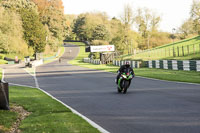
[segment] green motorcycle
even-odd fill
[[[132,74],[128,72],[125,73],[125,72],[121,74],[119,79],[118,80],[117,84],[118,82],[118,92],[121,93],[121,92],[125,94],[127,91],[127,90],[129,87],[131,83],[132,77],[133,79],[133,74]]]

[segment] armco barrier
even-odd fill
[[[182,61],[176,60],[157,60],[155,61],[148,61],[147,66],[149,68],[155,68],[166,69],[179,70],[192,71],[192,70],[196,71],[200,71],[200,60],[186,60]],[[156,63],[155,67],[154,64],[153,66],[154,62],[156,62]]]
[[[96,65],[101,64],[100,60],[96,59],[85,58],[84,57],[83,62],[87,63],[98,64]]]
[[[194,71],[200,71],[200,60],[186,60],[182,61],[178,60],[154,60],[152,61],[129,61],[130,64],[132,68],[153,68],[166,69],[177,70]],[[95,60],[88,58],[84,58],[83,61],[88,63],[97,64],[101,64],[100,60]],[[114,60],[113,59],[112,64],[116,66],[120,66],[124,65],[127,60],[119,61],[121,60]]]
[[[200,71],[200,61],[196,61],[196,66],[197,64],[196,70],[199,71]]]
[[[36,60],[32,62],[31,61],[32,66],[36,67],[43,64],[43,60],[41,58],[40,60]]]

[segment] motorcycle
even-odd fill
[[[133,74],[132,74],[128,72],[125,72],[121,74],[119,80],[118,78],[118,83],[117,81],[118,84],[118,86],[117,89],[118,87],[118,91],[119,93],[123,92],[124,94],[128,91],[127,90],[129,87],[131,83],[132,77],[133,79]]]

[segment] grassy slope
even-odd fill
[[[127,55],[123,56],[123,59],[128,59],[135,60],[133,59],[147,60],[151,60],[168,59],[175,59],[179,60],[192,59],[200,59],[200,52],[199,48],[200,40],[200,36],[196,36],[196,37],[191,38],[180,41],[177,42],[164,45],[151,49],[153,51],[157,50],[158,52],[159,53],[151,52],[150,55],[152,56],[148,57],[149,56],[148,52],[144,52],[136,55]],[[199,52],[195,54],[196,55],[191,54],[184,56],[182,56],[182,46],[184,46],[184,52],[186,55],[188,51],[186,46],[189,45],[190,51],[191,52],[193,52],[193,44],[195,44],[195,49]],[[176,53],[176,57],[171,57],[172,56],[172,50],[174,47],[176,52],[177,50],[177,47],[179,47],[179,51],[181,56],[179,57],[177,57],[177,52]],[[163,57],[165,55],[161,55],[161,52],[165,52],[165,48],[167,51],[167,56],[170,54],[171,56],[169,57]],[[168,50],[171,49],[171,52],[169,53]]]
[[[158,69],[140,68],[136,68],[134,69],[136,76],[148,77],[151,78],[166,80],[173,81],[187,82],[196,83],[200,83],[200,72],[190,71],[182,71],[168,70]],[[70,63],[74,65],[78,65],[84,67],[95,69],[106,71],[116,73],[116,72],[119,68],[118,66],[108,65],[98,65],[87,63],[85,63],[81,60],[89,55],[87,54],[89,53],[85,53],[85,45],[80,43],[79,44],[80,48],[80,52],[78,56],[75,60],[70,61]]]

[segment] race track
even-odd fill
[[[39,87],[52,95],[61,101],[70,106],[82,114],[112,133],[200,133],[200,85],[155,80],[138,77],[134,78],[133,82],[128,90],[127,94],[118,94],[116,88],[114,81],[116,75],[111,73],[75,66],[68,64],[68,61],[74,58],[79,53],[79,48],[72,45],[67,45],[65,53],[61,59],[61,62],[57,61],[38,67],[36,73]],[[73,52],[69,52],[70,48]]]
[[[68,64],[68,61],[76,57],[79,51],[79,47],[71,45],[66,45],[66,50],[60,62],[58,60],[41,66],[36,68],[36,77],[38,78],[33,77],[25,71],[23,65],[3,65],[5,76],[4,80],[10,83],[10,85],[14,84],[18,84],[37,87],[39,85],[40,88],[52,95],[59,100],[68,105],[96,123],[111,133],[200,133],[200,85],[196,84],[192,84],[172,82],[156,80],[138,77],[137,74],[128,90],[127,94],[118,94],[114,80],[116,75],[111,73],[75,66]]]

